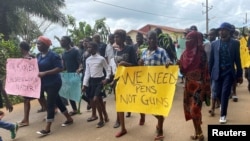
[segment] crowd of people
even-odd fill
[[[62,36],[60,40],[60,44],[64,51],[61,56],[50,50],[51,40],[43,35],[37,38],[37,47],[40,52],[36,57],[29,54],[30,45],[24,41],[20,43],[20,47],[23,57],[28,59],[37,58],[39,69],[38,75],[41,79],[41,92],[39,100],[41,108],[38,112],[47,111],[45,128],[36,132],[41,135],[47,135],[51,133],[51,128],[57,107],[67,120],[60,125],[65,126],[71,125],[74,121],[72,116],[77,115],[77,106],[75,101],[69,99],[72,110],[70,113],[59,93],[62,83],[60,73],[64,71],[82,74],[82,97],[88,104],[87,110],[92,109],[92,115],[86,120],[89,122],[99,120],[95,127],[100,128],[106,125],[104,124],[109,121],[108,111],[106,109],[106,92],[102,90],[106,84],[111,84],[116,95],[115,87],[118,80],[114,78],[115,73],[118,66],[130,67],[131,66],[166,66],[166,70],[169,65],[179,65],[184,85],[183,104],[185,119],[193,121],[194,133],[191,137],[192,140],[204,141],[203,131],[201,127],[202,121],[202,115],[201,113],[203,102],[212,108],[208,111],[212,117],[215,115],[215,109],[220,107],[220,116],[219,123],[223,124],[227,123],[228,100],[232,97],[234,102],[238,101],[236,90],[237,84],[243,83],[243,70],[241,65],[240,50],[240,43],[234,35],[236,31],[234,26],[230,23],[224,22],[218,28],[214,28],[210,30],[206,38],[198,29],[195,25],[187,28],[183,34],[185,39],[185,48],[179,59],[176,53],[178,41],[174,41],[170,36],[161,36],[164,34],[160,28],[149,31],[146,35],[138,32],[136,36],[136,43],[129,37],[124,29],[118,29],[108,36],[108,43],[101,42],[101,37],[98,33],[91,37],[87,37],[81,40],[79,46],[74,46],[69,36]],[[34,98],[24,97],[24,118],[16,124],[8,123],[1,121],[4,113],[0,111],[0,127],[11,131],[11,138],[15,139],[18,128],[29,125],[30,100]],[[118,138],[128,133],[125,124],[124,112],[117,112],[116,120],[113,127],[122,129],[115,135]],[[164,121],[164,116],[160,115],[153,115],[157,119],[155,140],[162,140],[164,137],[163,125]],[[6,107],[10,112],[14,109],[9,102],[1,80],[1,94],[5,96],[6,103]],[[146,121],[145,113],[140,113],[139,125],[143,126]],[[128,111],[126,117],[130,117],[132,113]],[[168,45],[164,44],[167,37]]]

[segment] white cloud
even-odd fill
[[[67,15],[70,15],[76,18],[77,22],[84,21],[91,25],[95,24],[95,20],[105,17],[106,19],[106,24],[110,27],[111,31],[120,28],[124,29],[127,31],[134,29],[138,29],[143,26],[147,24],[155,24],[169,26],[171,27],[184,29],[193,25],[197,25],[198,29],[202,32],[206,32],[206,16],[204,13],[206,9],[205,6],[207,0],[80,0],[82,1],[74,0],[65,0],[67,7],[61,10]],[[229,0],[208,0],[208,5],[209,9],[210,9],[208,13],[209,17],[209,28],[215,28],[219,26],[222,22],[229,22],[237,26],[242,26],[245,21],[245,16],[247,12],[250,13],[249,7],[248,9],[249,3],[247,0],[227,1]],[[59,25],[52,25],[45,34],[51,38],[55,35],[60,37],[61,36],[66,35],[66,28],[63,28]],[[53,41],[54,45],[58,45],[57,41]]]

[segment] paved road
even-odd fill
[[[49,136],[41,137],[35,132],[42,129],[46,126],[43,120],[47,113],[35,113],[40,108],[37,100],[33,100],[31,104],[32,106],[30,114],[30,125],[19,129],[17,136],[16,141],[119,141],[154,141],[156,120],[152,115],[146,115],[146,122],[144,126],[138,126],[140,115],[133,112],[131,117],[126,119],[126,126],[129,133],[119,139],[114,136],[120,130],[112,128],[116,118],[114,95],[107,96],[107,108],[110,120],[103,128],[96,128],[97,121],[91,122],[86,122],[87,118],[91,115],[91,111],[86,111],[86,102],[81,102],[81,114],[74,116],[74,124],[67,127],[60,127],[61,123],[66,119],[59,113],[55,116],[55,121],[52,126],[52,132]],[[166,141],[190,141],[190,135],[194,133],[194,130],[191,121],[186,122],[184,118],[182,103],[183,88],[183,84],[178,82],[172,108],[168,117],[166,117],[164,124],[164,133]],[[239,98],[239,102],[234,102],[230,100],[227,120],[228,118],[228,124],[250,124],[250,95],[247,90],[246,81],[245,79],[243,84],[237,87],[237,91]],[[209,108],[204,105],[203,108],[203,121],[202,128],[206,139],[207,137],[207,124],[219,124],[219,110],[216,111],[215,117],[210,117],[208,113]],[[7,113],[3,120],[14,122],[20,121],[22,119],[23,111],[23,104],[14,105],[14,111],[11,113]],[[8,131],[1,129],[0,133],[4,141],[10,141],[10,134]],[[67,109],[71,110],[70,105]]]

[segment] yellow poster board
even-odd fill
[[[173,99],[178,78],[178,72],[179,66],[170,66],[167,68],[164,66],[137,66],[135,67],[118,67],[115,78],[119,78],[116,88],[116,108],[117,112],[133,112],[150,114],[168,116],[170,110],[172,106]]]
[[[240,41],[240,53],[242,68],[250,67],[250,58],[249,49],[248,51],[247,43],[248,37],[241,37],[239,41]]]

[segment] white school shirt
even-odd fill
[[[108,44],[105,51],[105,57],[107,58],[108,62],[106,63],[110,64],[111,57],[112,59],[114,56],[114,50],[112,45],[110,44]]]
[[[115,74],[117,67],[114,59],[113,57],[110,61],[110,64],[109,64],[111,68],[112,73]]]
[[[83,83],[84,86],[88,86],[89,84],[89,79],[92,78],[100,78],[104,76],[103,69],[104,68],[107,74],[106,75],[106,79],[109,79],[110,77],[111,71],[109,66],[108,65],[106,60],[105,59],[105,58],[98,54],[94,54],[96,55],[91,55],[91,56],[87,58],[86,63],[86,67]]]

